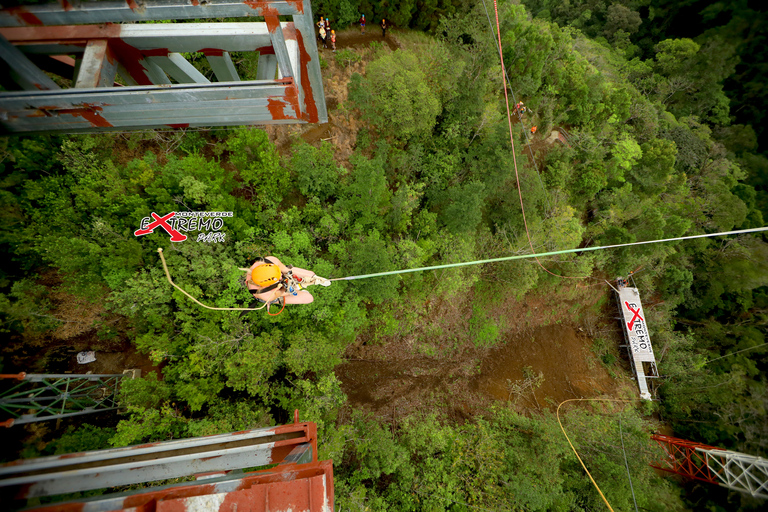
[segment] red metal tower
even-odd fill
[[[664,452],[666,456],[650,465],[658,469],[718,485],[749,494],[756,497],[768,498],[768,461],[759,457],[721,449],[707,445],[663,435],[655,435],[651,438],[657,442]]]

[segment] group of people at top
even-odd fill
[[[333,51],[336,51],[336,32],[330,28],[330,20],[321,16],[317,25],[319,29],[319,38],[322,42],[324,48],[327,48],[329,41]],[[386,19],[382,19],[380,26],[382,30],[382,38],[386,37],[386,32],[388,25]],[[359,21],[361,28],[361,33],[365,35],[365,28],[366,24],[365,15],[363,14]]]
[[[366,15],[362,14],[360,19],[359,22],[361,29],[361,34],[365,34],[366,21],[365,16]],[[388,25],[386,21],[386,19],[382,19],[380,26],[382,30],[382,38],[386,37],[386,31],[388,27]]]
[[[323,47],[326,48],[329,41],[334,52],[336,51],[336,37],[335,30],[330,29],[330,19],[321,16],[320,21],[316,24],[319,28],[319,37],[323,44]]]

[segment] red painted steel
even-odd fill
[[[652,440],[656,441],[665,453],[665,457],[649,465],[655,468],[699,480],[719,485],[721,481],[716,474],[708,465],[705,453],[697,450],[697,448],[705,450],[718,450],[718,448],[703,444],[663,435],[652,435]]]
[[[331,460],[298,465],[292,464],[246,474],[240,479],[236,490],[225,494],[218,492],[215,484],[191,484],[162,489],[149,489],[145,492],[126,496],[122,501],[122,507],[111,510],[159,512],[184,512],[194,510],[204,510],[212,512],[266,512],[289,511],[330,512],[334,510],[333,468]],[[80,501],[29,508],[27,512],[82,512],[85,504]]]

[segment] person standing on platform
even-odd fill
[[[382,31],[382,37],[385,38],[386,36],[387,23],[385,19],[382,19],[381,25]]]
[[[363,13],[359,22],[361,27],[361,34],[364,35],[365,33],[365,24],[366,26],[365,20],[365,16]]]
[[[319,31],[320,37],[322,41],[323,45],[323,48],[327,48],[326,41],[327,35],[325,29],[324,24],[320,27]]]

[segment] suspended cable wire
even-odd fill
[[[631,477],[630,471],[628,466],[627,455],[625,449],[623,438],[622,419],[622,415],[620,411],[619,418],[620,436],[625,465],[629,481],[632,496],[634,505],[636,512],[639,512],[636,500]]]
[[[331,281],[350,280],[360,279],[416,272],[474,265],[499,262],[533,258],[538,258],[563,254],[575,253],[641,245],[659,243],[732,235],[761,232],[768,232],[768,226],[764,227],[715,233],[688,236],[672,238],[602,246],[571,249],[541,253],[527,254],[473,261],[416,268],[359,275],[330,279]]]

